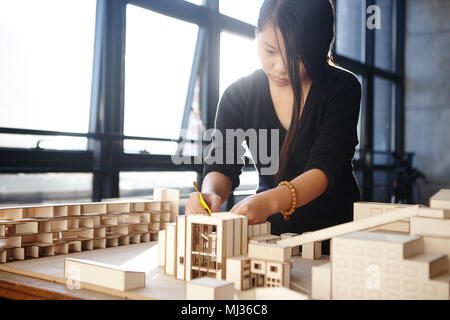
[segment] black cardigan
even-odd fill
[[[280,212],[267,218],[272,224],[272,235],[288,232],[302,233],[353,220],[353,202],[360,200],[360,191],[353,173],[352,159],[358,142],[357,129],[361,96],[361,85],[353,73],[337,67],[328,66],[318,79],[313,81],[301,117],[297,139],[285,172],[281,180],[291,180],[306,171],[315,168],[322,170],[328,178],[328,189],[320,196],[305,206],[297,208],[289,221],[285,221]],[[251,74],[236,81],[227,88],[220,101],[216,117],[215,129],[221,131],[226,142],[225,129],[279,129],[279,152],[283,143],[286,133],[276,114],[270,94],[268,78],[260,68]],[[239,177],[244,164],[237,164],[236,159],[243,156],[244,149],[235,147],[235,164],[205,164],[203,176],[213,171],[221,172],[231,178],[233,191],[239,184]],[[259,185],[257,193],[275,187],[274,175],[261,175],[262,165],[256,155],[251,154],[259,173]],[[219,142],[214,141],[205,162],[214,155]],[[225,162],[226,148],[222,148]],[[268,149],[270,153],[270,139],[264,139],[269,141]],[[243,142],[235,140],[235,145]]]

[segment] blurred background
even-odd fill
[[[124,197],[150,197],[154,187],[180,187],[183,198],[193,191],[192,181],[201,182],[202,163],[198,161],[202,151],[201,132],[213,127],[218,102],[227,85],[259,68],[254,31],[262,0],[0,0],[0,204],[77,201]],[[359,143],[354,160],[355,171],[365,201],[416,203],[427,204],[429,197],[441,188],[450,188],[450,156],[448,151],[450,131],[450,66],[448,58],[450,47],[450,0],[334,0],[336,23],[335,59],[339,65],[357,74],[364,90],[358,127]],[[223,208],[225,210],[244,197],[255,192],[259,178],[248,158],[240,184]],[[171,156],[177,154],[192,158],[191,164],[174,165]]]

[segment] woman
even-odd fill
[[[361,86],[354,74],[333,65],[330,50],[334,37],[334,10],[329,0],[266,0],[261,8],[257,26],[258,51],[262,68],[230,85],[224,93],[219,104],[216,119],[216,129],[225,135],[225,129],[258,129],[279,130],[280,145],[279,170],[275,175],[261,175],[262,166],[256,155],[252,155],[259,173],[259,186],[256,194],[247,197],[232,207],[231,212],[247,216],[250,224],[261,223],[267,220],[271,222],[272,234],[279,234],[288,232],[301,233],[351,221],[353,217],[353,203],[360,200],[360,191],[353,173],[352,159],[358,142],[357,129],[361,96]],[[202,195],[213,212],[219,211],[220,206],[239,184],[239,178],[243,165],[236,162],[232,164],[205,164]],[[186,204],[186,213],[206,213],[205,209],[200,205],[198,195],[194,192]],[[323,253],[328,253],[329,243],[323,245]],[[226,148],[216,143],[213,150],[219,147]]]

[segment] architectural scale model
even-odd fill
[[[355,203],[355,218],[362,222],[379,217],[392,215],[396,212],[404,212],[411,211],[410,219],[398,221],[408,223],[408,233],[404,229],[406,225],[392,224],[368,228],[373,232],[353,232],[333,237],[330,262],[319,266],[314,266],[312,270],[312,287],[311,298],[316,299],[440,299],[450,300],[450,277],[449,268],[450,246],[450,190],[443,189],[430,199],[430,207],[401,205],[401,209],[395,204],[361,203]]]
[[[307,233],[272,235],[269,222],[249,226],[247,217],[226,212],[178,216],[179,194],[177,190],[157,189],[153,201],[112,202],[46,205],[8,208],[0,208],[0,263],[20,260],[158,240],[157,262],[165,274],[186,282],[185,297],[189,299],[236,299],[237,292],[240,299],[272,298],[278,294],[286,299],[402,299],[450,299],[450,190],[442,190],[430,198],[429,206],[360,202],[354,204],[354,221]],[[73,267],[86,270],[80,281],[124,291],[145,286],[145,274],[85,260],[73,259],[68,256],[65,262],[68,274]],[[313,259],[311,291],[301,288],[308,296],[290,290],[294,264],[304,264]],[[331,238],[331,256],[321,258],[321,242]]]
[[[179,190],[157,188],[154,192],[154,199],[150,201],[140,200],[129,202],[120,201],[108,202],[47,205],[0,208],[0,263],[6,263],[11,261],[42,257],[125,245],[143,242],[156,241],[158,237],[158,231],[165,229],[167,225],[175,221],[178,215],[179,199]]]

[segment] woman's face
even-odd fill
[[[283,38],[278,27],[274,28],[272,24],[267,24],[262,31],[258,33],[257,37],[258,45],[258,53],[263,70],[272,84],[279,87],[286,87],[290,86],[289,75],[285,64],[286,58],[286,53]],[[299,70],[302,77],[307,76],[303,63],[300,60],[299,65]]]

